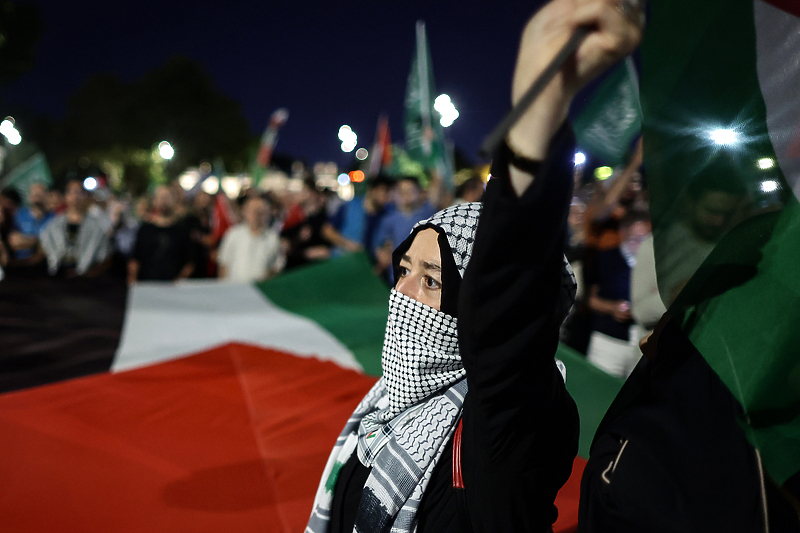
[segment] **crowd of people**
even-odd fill
[[[79,179],[68,181],[63,192],[37,183],[30,186],[26,202],[13,189],[0,193],[0,267],[5,277],[123,276],[129,283],[148,280],[174,281],[188,278],[216,278],[232,282],[258,282],[278,275],[280,272],[353,252],[366,252],[376,273],[393,286],[392,252],[418,222],[456,203],[480,201],[486,184],[476,175],[467,180],[449,194],[435,176],[423,187],[415,176],[394,179],[381,175],[367,181],[361,193],[345,203],[333,191],[318,187],[312,175],[303,180],[298,192],[242,189],[238,199],[208,194],[198,187],[186,192],[177,182],[156,187],[152,193],[134,199],[118,196],[106,189],[87,191]],[[730,225],[744,192],[731,189],[731,184],[704,183],[686,192],[684,218],[671,226],[672,248],[686,248],[683,259],[672,266],[673,280],[656,280],[652,230],[648,211],[648,189],[641,173],[642,147],[640,138],[627,164],[609,179],[587,183],[578,178],[568,218],[567,255],[578,280],[578,296],[572,312],[561,330],[561,340],[613,376],[627,377],[641,356],[639,341],[648,334],[715,242]],[[670,250],[670,258],[682,258],[680,250]]]
[[[214,278],[235,282],[263,281],[286,270],[354,252],[365,252],[375,265],[375,272],[391,281],[391,252],[416,223],[451,203],[479,199],[484,182],[474,177],[456,191],[458,199],[442,194],[437,179],[425,189],[414,176],[393,179],[380,175],[368,181],[361,193],[348,202],[342,201],[333,191],[319,187],[312,175],[303,180],[299,191],[246,189],[233,201],[219,193],[211,196],[198,187],[186,192],[177,182],[156,187],[151,193],[135,199],[115,194],[106,188],[87,191],[80,179],[68,180],[62,191],[39,183],[31,184],[25,201],[16,190],[8,189],[0,193],[0,267],[6,279],[48,276],[58,278],[110,276],[124,277],[130,284],[139,281],[174,281],[190,278]]]

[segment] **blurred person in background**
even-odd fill
[[[584,279],[584,262],[583,257],[584,253],[586,228],[585,221],[585,204],[578,196],[574,196],[571,202],[567,222],[568,226],[568,242],[565,254],[573,270],[577,282],[576,301],[560,331],[560,340],[567,345],[581,352],[586,350],[591,332],[591,314],[586,303]]]
[[[473,175],[456,188],[455,195],[456,196],[451,205],[457,205],[462,203],[477,202],[481,201],[481,199],[485,190],[485,183],[478,177]]]
[[[178,219],[182,219],[189,213],[189,203],[187,200],[187,196],[186,191],[182,188],[177,180],[176,180],[169,183],[167,186],[171,191],[174,199],[175,213]]]
[[[21,200],[19,195],[15,189],[5,189],[0,192],[0,241],[6,250],[7,258],[5,266],[7,266],[9,261],[13,260],[13,251],[10,246],[9,241],[9,236],[13,228],[13,222],[14,214],[18,208]]]
[[[619,231],[621,242],[619,246],[609,250],[599,251],[592,266],[593,272],[587,272],[585,277],[588,284],[588,300],[589,308],[592,312],[592,332],[587,352],[587,359],[608,373],[616,376],[627,377],[638,362],[638,353],[631,348],[631,327],[633,323],[631,312],[631,272],[635,264],[635,258],[642,241],[650,232],[650,222],[647,214],[639,211],[629,212],[620,222]]]
[[[406,176],[399,179],[394,191],[396,210],[384,217],[377,229],[372,247],[376,262],[375,271],[384,277],[391,285],[393,281],[393,273],[390,267],[392,263],[392,250],[406,238],[415,224],[420,221],[429,218],[436,212],[438,203],[441,198],[440,184],[437,178],[432,179],[429,196],[425,198],[418,179],[413,176]]]
[[[71,180],[67,183],[64,197],[65,207],[64,213],[58,215],[43,228],[40,234],[40,243],[47,260],[48,274],[65,277],[95,277],[105,272],[111,265],[113,250],[108,229],[108,221],[96,210],[90,210],[90,199],[80,180]]]
[[[116,209],[116,197],[106,186],[97,186],[89,195],[89,204],[88,211],[99,219],[105,226],[106,230],[109,235],[113,234],[115,223],[115,213],[112,212]]]
[[[215,266],[212,261],[212,254],[216,251],[217,243],[212,231],[212,210],[214,197],[199,189],[191,200],[191,207],[183,219],[189,233],[191,241],[190,252],[192,262],[195,266],[191,278],[203,278],[212,277],[215,273]]]
[[[738,172],[732,167],[729,177],[716,174],[699,176],[688,186],[681,199],[681,211],[679,219],[669,224],[663,233],[659,233],[659,273],[658,286],[659,292],[667,308],[672,303],[697,269],[713,249],[721,238],[734,224],[747,202],[746,188],[736,177]]]
[[[8,265],[10,257],[10,252],[4,232],[0,231],[0,282],[5,278],[5,269]],[[5,211],[0,206],[0,229],[5,225]]]
[[[631,339],[635,353],[640,357],[642,353],[639,342],[652,332],[658,322],[666,311],[665,307],[658,289],[655,262],[653,234],[649,233],[643,240],[636,255],[635,263],[631,273],[631,314],[634,321],[632,332],[633,338]]]
[[[331,244],[323,234],[323,228],[327,222],[326,203],[327,199],[324,193],[317,188],[314,177],[309,177],[304,180],[298,203],[290,208],[281,234],[282,246],[285,251],[286,261],[285,269],[289,269],[329,258],[331,253]]]
[[[13,223],[13,229],[9,235],[9,243],[17,260],[25,260],[29,263],[37,263],[43,258],[36,253],[39,242],[39,233],[53,217],[52,213],[48,211],[46,203],[47,195],[47,189],[42,183],[35,183],[30,186],[27,206],[20,207],[14,214]]]
[[[243,222],[229,229],[222,238],[218,253],[219,278],[228,281],[245,283],[265,280],[281,271],[283,261],[279,235],[269,226],[270,206],[262,197],[252,196],[246,199],[242,207]]]
[[[622,241],[619,229],[620,220],[635,206],[641,189],[639,169],[642,163],[642,138],[637,143],[632,155],[625,167],[605,181],[595,180],[591,194],[587,196],[583,217],[585,226],[583,232],[583,246],[581,252],[581,267],[583,279],[579,283],[583,297],[577,301],[569,326],[572,331],[567,345],[586,355],[591,332],[592,318],[588,300],[589,295],[585,288],[590,287],[590,282],[584,277],[595,270],[594,262],[600,253],[618,248]],[[587,191],[575,191],[578,196]]]
[[[386,176],[380,175],[367,182],[367,192],[362,196],[358,196],[343,205],[336,214],[323,228],[323,234],[327,240],[336,246],[332,254],[335,258],[349,252],[368,251],[370,259],[374,261],[370,244],[371,244],[378,226],[386,214],[389,203],[394,182]]]
[[[619,223],[636,202],[641,176],[639,172],[643,156],[642,139],[640,138],[629,162],[614,179],[612,183],[597,181],[594,193],[586,206],[585,215],[587,227],[586,232],[586,249],[598,252],[608,250],[618,247],[622,241],[619,231]]]
[[[110,200],[108,210],[113,226],[112,241],[114,248],[114,259],[112,263],[112,273],[117,277],[125,278],[127,274],[127,265],[133,253],[136,237],[140,223],[139,218],[135,212],[137,201],[126,195],[119,198],[114,197]]]
[[[195,266],[190,259],[190,237],[185,225],[181,223],[175,208],[176,204],[171,188],[162,185],[155,189],[149,219],[144,222],[138,230],[132,258],[128,263],[128,282],[132,284],[138,280],[150,280],[171,281],[189,278]]]
[[[63,196],[59,190],[55,188],[51,188],[47,193],[45,202],[46,208],[50,212],[54,214],[59,214],[63,213],[66,208]]]

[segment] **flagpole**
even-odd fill
[[[563,66],[566,61],[577,49],[591,31],[589,27],[579,26],[547,67],[539,76],[512,109],[486,138],[481,146],[479,153],[482,157],[490,158],[500,145],[510,130],[522,116],[555,75]]]
[[[429,69],[427,59],[427,48],[425,26],[424,21],[419,20],[416,25],[417,51],[417,61],[421,95],[420,100],[420,109],[423,122],[423,131],[431,126],[430,121],[430,105],[429,82],[428,75]]]

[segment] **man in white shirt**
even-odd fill
[[[243,221],[226,232],[221,241],[218,257],[220,279],[235,282],[245,282],[262,281],[278,273],[283,265],[279,235],[267,226],[269,209],[265,200],[259,197],[251,197],[244,204],[242,210]]]

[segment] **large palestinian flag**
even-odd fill
[[[0,518],[3,532],[142,532],[264,531],[299,532],[304,529],[328,453],[351,411],[380,374],[380,355],[388,304],[388,289],[372,273],[365,256],[353,255],[290,273],[259,285],[230,285],[213,282],[194,282],[176,285],[141,283],[128,290],[122,285],[40,281],[0,285],[0,338],[7,349],[0,356],[0,383],[7,392],[0,395]],[[568,366],[567,383],[581,410],[581,455],[586,458],[595,426],[622,383],[587,365],[581,357],[564,348],[559,355]],[[557,531],[573,530],[577,522],[579,481],[584,461],[577,458],[572,478],[559,495]]]
[[[680,318],[685,333],[745,409],[741,422],[751,443],[758,449],[765,470],[779,486],[800,472],[800,328],[800,114],[800,3],[795,0],[674,0],[670,2],[653,2],[642,48],[642,107],[644,119],[644,159],[649,183],[659,292],[673,316]]]

